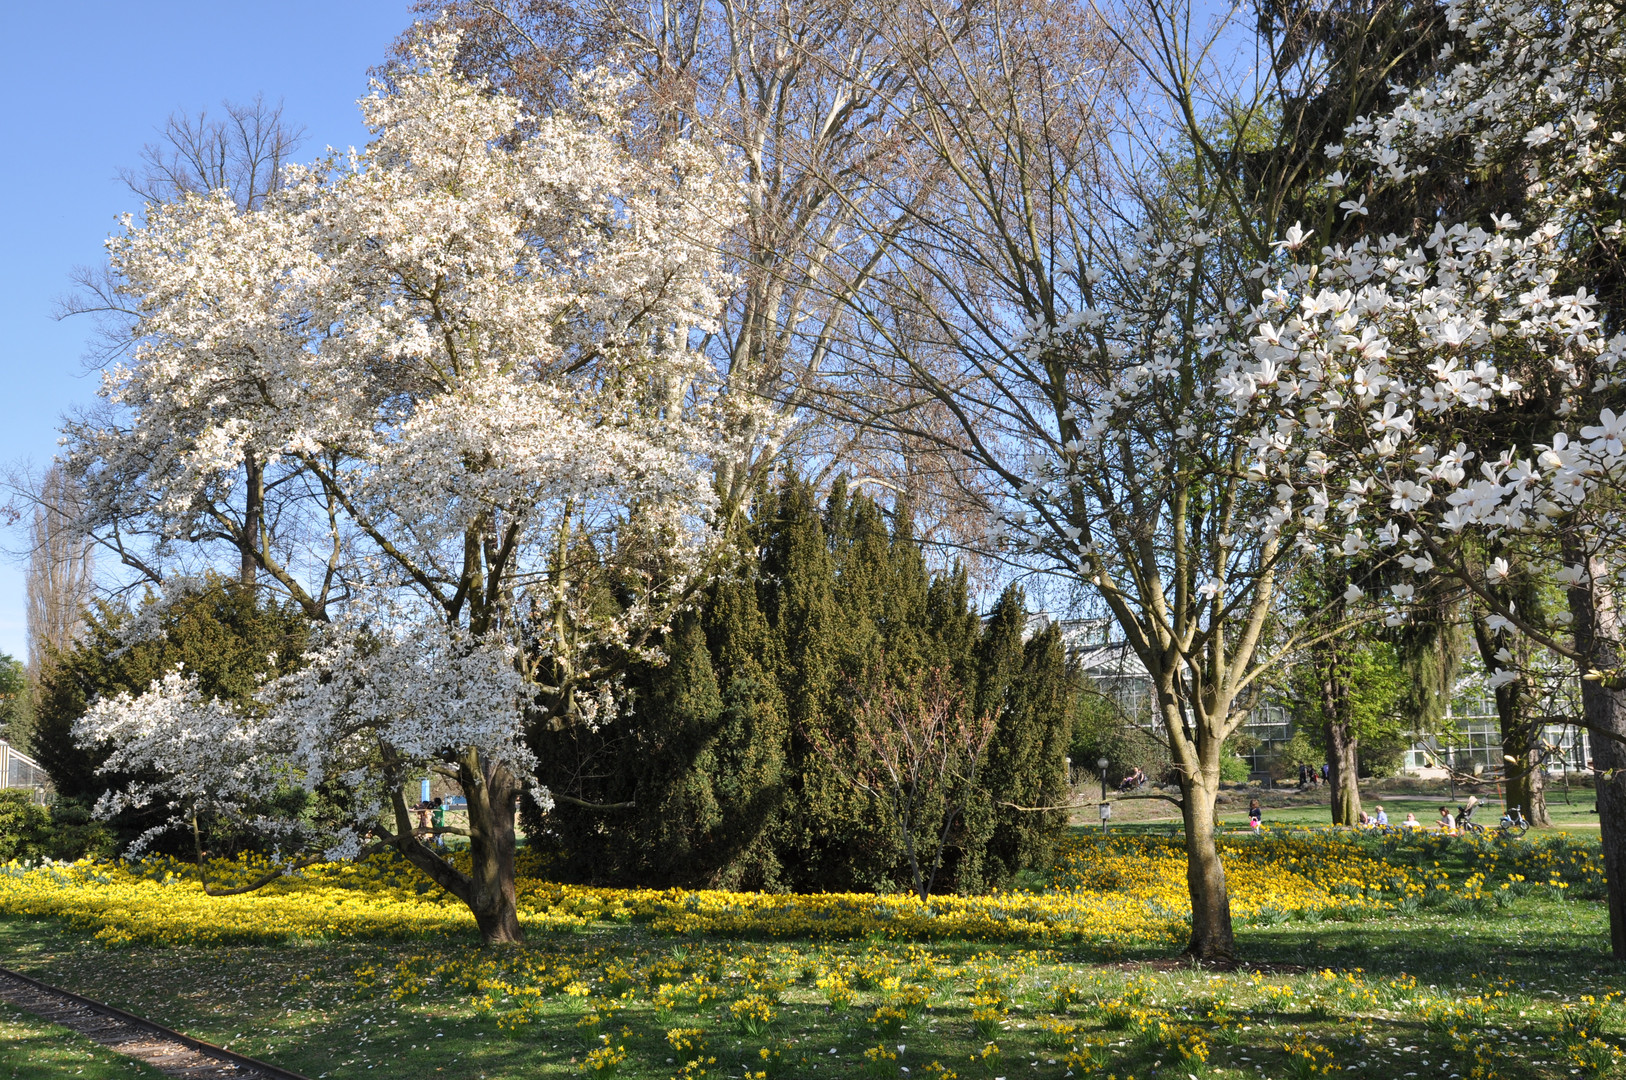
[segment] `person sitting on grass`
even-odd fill
[[[1422,827],[1414,812],[1408,812],[1402,823],[1403,827],[1409,829],[1419,829]]]
[[[1386,827],[1390,824],[1387,816],[1381,804],[1374,805],[1374,813],[1372,819],[1372,823],[1378,827]]]
[[[1456,831],[1456,822],[1447,806],[1440,807],[1438,823],[1443,834],[1450,835],[1454,835]]]

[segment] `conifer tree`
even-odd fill
[[[634,712],[595,732],[562,729],[536,748],[548,784],[564,796],[548,819],[532,825],[565,853],[564,873],[583,879],[627,883],[842,889],[896,888],[912,881],[905,845],[895,818],[828,756],[830,746],[853,747],[859,708],[883,697],[907,709],[927,689],[921,681],[931,672],[934,692],[961,695],[967,712],[997,717],[998,768],[979,774],[964,817],[953,825],[938,888],[967,891],[1002,882],[1042,859],[1063,817],[1007,807],[1058,804],[1070,718],[1059,634],[1053,628],[1024,644],[1026,621],[1020,589],[1003,595],[985,626],[971,605],[965,572],[930,575],[905,502],[886,510],[838,479],[821,507],[811,484],[793,476],[759,497],[734,568],[711,585],[698,612],[675,626],[664,642],[667,659],[636,674]],[[910,819],[922,836],[942,826],[940,791]]]
[[[60,798],[91,805],[107,790],[125,788],[131,777],[98,773],[109,752],[104,747],[80,745],[73,736],[73,724],[98,700],[124,692],[139,694],[178,665],[197,676],[202,694],[247,707],[261,682],[296,669],[306,648],[307,623],[296,609],[257,599],[253,590],[213,577],[200,588],[167,601],[152,599],[134,612],[103,601],[85,613],[83,632],[66,652],[52,652],[37,689],[37,722],[33,743],[34,754],[49,774]],[[168,817],[168,808],[149,812],[126,811],[109,824],[122,845]],[[156,623],[156,631],[129,642],[131,621],[138,618]],[[169,847],[190,852],[193,838],[174,837]],[[235,839],[217,835],[210,842],[217,851]]]
[[[713,754],[713,785],[721,819],[708,853],[715,884],[731,887],[772,887],[781,884],[782,870],[769,837],[782,812],[786,791],[786,758],[789,738],[783,696],[772,674],[778,664],[775,644],[758,602],[756,574],[750,569],[723,581],[713,591],[708,616],[707,634],[722,690],[723,706]]]
[[[1064,760],[1070,739],[1070,699],[1060,627],[1052,622],[1024,643],[1020,671],[1007,687],[1005,708],[998,718],[984,776],[987,789],[995,800],[995,825],[986,856],[990,870],[997,868],[1001,884],[1019,872],[1048,865],[1057,835],[1066,823],[1066,811],[1051,809],[1067,803]],[[1015,606],[1021,612],[1020,593]]]
[[[980,891],[1000,881],[1004,865],[990,866],[987,860],[988,846],[998,827],[1001,814],[993,792],[1000,791],[996,777],[1009,779],[1009,750],[995,750],[1009,741],[1002,729],[1009,723],[1009,715],[1023,661],[1023,635],[1026,621],[1021,590],[1012,586],[1000,596],[987,617],[976,651],[975,709],[978,715],[996,714],[996,728],[988,766],[983,770],[982,795],[967,808],[956,883],[962,891]]]

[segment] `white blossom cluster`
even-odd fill
[[[1164,583],[1171,619],[1185,624],[1189,611],[1222,611],[1237,594],[1227,583],[1245,579],[1260,566],[1261,548],[1299,537],[1305,523],[1299,510],[1318,517],[1309,493],[1271,479],[1285,460],[1298,465],[1310,451],[1266,409],[1233,392],[1259,314],[1248,305],[1226,298],[1222,283],[1242,275],[1227,260],[1222,226],[1198,208],[1157,230],[1145,227],[1127,239],[1134,252],[1117,259],[1113,274],[1087,272],[1085,303],[1049,323],[1034,321],[1021,342],[1028,362],[1045,354],[1065,357],[1076,373],[1066,383],[1069,395],[1050,454],[1029,453],[1016,493],[1024,506],[1006,515],[994,534],[1024,550],[1045,553],[1099,587],[1116,577],[1145,576],[1137,537],[1144,532],[1171,551],[1163,558],[1176,577]],[[1224,475],[1234,454],[1253,466],[1237,479],[1236,497],[1205,533],[1175,522],[1176,477],[1193,469]],[[1299,384],[1271,382],[1271,391],[1296,395]],[[1189,530],[1176,542],[1167,534],[1172,528]]]
[[[542,656],[579,671],[581,651],[616,642],[634,649],[713,544],[711,458],[720,437],[721,390],[700,348],[731,286],[717,255],[741,204],[741,186],[722,161],[682,138],[635,155],[618,79],[595,73],[581,78],[574,107],[545,116],[525,116],[513,99],[455,74],[456,35],[429,31],[401,70],[360,104],[373,136],[363,150],[290,171],[283,186],[255,209],[241,210],[222,192],[151,206],[109,241],[110,264],[137,319],[127,360],[106,372],[102,389],[114,419],[68,428],[67,462],[87,488],[86,530],[152,535],[157,554],[234,527],[249,461],[267,477],[263,571],[327,625],[300,672],[265,687],[251,711],[204,700],[186,673],[172,673],[145,694],[97,703],[80,734],[114,746],[113,767],[163,777],[162,784],[114,794],[106,808],[167,799],[179,819],[201,808],[238,814],[282,785],[345,792],[346,819],[316,839],[344,852],[406,776],[474,750],[525,777],[533,771],[521,721],[537,694],[524,681]],[[560,566],[582,549],[602,561],[634,548],[643,561],[618,572],[628,602],[607,616]],[[570,691],[589,721],[614,714],[613,683],[586,681]],[[581,634],[528,633],[579,622]]]
[[[358,519],[409,522],[412,542],[424,551],[461,535],[470,521],[498,506],[511,513],[541,513],[569,494],[706,504],[707,365],[688,337],[712,329],[720,301],[715,251],[737,200],[717,162],[679,141],[653,169],[626,153],[608,100],[591,122],[568,116],[523,118],[512,101],[452,75],[455,37],[431,38],[413,69],[362,103],[375,140],[346,164],[298,170],[262,210],[243,212],[219,193],[155,207],[109,242],[112,264],[141,313],[133,360],[107,372],[102,394],[125,411],[129,426],[71,430],[73,456],[101,502],[127,514],[138,483],[173,537],[208,525],[207,510],[238,479],[246,450],[266,462],[303,462],[345,493]],[[584,91],[609,95],[615,87],[596,79]]]
[[[1471,585],[1498,585],[1510,571],[1504,559],[1477,565],[1461,543],[1469,535],[1504,537],[1544,531],[1559,523],[1587,557],[1549,567],[1551,580],[1582,589],[1603,578],[1617,590],[1626,585],[1626,519],[1619,496],[1626,487],[1626,419],[1605,404],[1626,388],[1626,336],[1607,334],[1598,298],[1587,287],[1581,251],[1623,233],[1603,192],[1619,190],[1626,133],[1626,25],[1612,4],[1587,2],[1552,7],[1494,0],[1448,5],[1449,26],[1461,35],[1456,65],[1438,79],[1405,95],[1390,113],[1360,119],[1328,153],[1370,165],[1373,188],[1341,206],[1348,215],[1365,214],[1365,201],[1434,169],[1513,173],[1523,200],[1523,220],[1500,214],[1485,222],[1438,223],[1424,242],[1389,236],[1319,250],[1298,244],[1293,265],[1257,309],[1249,353],[1227,376],[1227,389],[1240,406],[1273,391],[1280,424],[1310,446],[1320,477],[1282,463],[1263,462],[1343,519],[1342,550],[1353,557],[1374,544],[1419,578],[1447,568]],[[1551,433],[1511,446],[1475,435],[1474,416],[1494,408],[1522,412]],[[1560,611],[1548,626],[1521,626],[1539,636],[1560,631],[1571,617]],[[1492,686],[1514,681],[1518,673],[1506,667],[1491,674]],[[1502,630],[1523,616],[1510,610],[1491,616]],[[1417,586],[1400,582],[1389,590],[1403,604]],[[1334,188],[1349,180],[1335,171]]]
[[[195,675],[172,670],[139,695],[122,694],[97,701],[75,725],[76,740],[112,747],[102,772],[152,776],[104,795],[96,811],[108,816],[128,807],[163,805],[173,812],[172,825],[184,825],[198,812],[219,815],[255,829],[296,850],[314,848],[338,856],[352,851],[396,790],[430,762],[444,761],[449,752],[472,748],[526,777],[535,764],[521,737],[523,686],[510,647],[499,641],[481,642],[437,624],[419,622],[388,633],[349,626],[332,628],[311,651],[305,668],[262,686],[255,708],[242,709],[201,694]],[[321,813],[280,820],[255,815],[255,809],[288,788],[314,793],[323,788],[344,794]]]

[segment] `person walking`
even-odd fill
[[[431,802],[432,811],[431,816],[435,831],[434,842],[436,847],[444,847],[444,842],[439,830],[445,826],[445,810],[442,798],[438,797]]]

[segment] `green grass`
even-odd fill
[[[104,950],[58,924],[0,919],[0,950],[10,966],[203,1038],[317,1077],[489,1080],[587,1075],[586,1058],[606,1034],[627,1053],[618,1075],[635,1080],[670,1080],[692,1056],[668,1045],[669,1028],[701,1028],[709,1045],[694,1076],[743,1077],[764,1046],[788,1059],[777,1075],[800,1078],[925,1077],[936,1060],[967,1080],[1064,1080],[1067,1051],[1043,1027],[1058,1022],[1078,1025],[1074,1037],[1097,1045],[1101,1068],[1073,1074],[1182,1080],[1294,1077],[1286,1047],[1297,1041],[1333,1061],[1336,1075],[1363,1080],[1470,1077],[1557,1080],[1596,1075],[1572,1061],[1576,1041],[1560,1031],[1565,1006],[1626,986],[1626,969],[1607,958],[1607,925],[1602,903],[1537,889],[1503,906],[1454,915],[1439,907],[1359,921],[1295,921],[1238,928],[1241,953],[1265,972],[1207,972],[1143,951],[1111,964],[1091,955],[973,944],[917,946],[880,941],[833,945],[659,937],[638,926],[605,925],[584,933],[543,936],[508,958],[572,964],[591,1000],[564,990],[536,999],[528,1024],[507,1032],[455,983],[457,972],[492,956],[471,940],[418,944],[336,942],[304,946]],[[886,1028],[869,1019],[890,993],[871,979],[855,978],[851,1007],[835,1010],[813,978],[819,967],[844,963],[878,978],[889,970],[925,989],[925,1006]],[[27,1057],[24,1071],[0,1048],[0,1076],[94,1076],[88,1059]],[[649,986],[656,970],[671,982],[697,976],[721,996],[659,1009]],[[753,990],[752,979],[780,995],[776,1019],[764,1029],[734,1018],[728,1004]],[[997,983],[1009,1010],[979,1026],[972,1014],[978,978]],[[451,966],[397,1000],[389,975],[403,960],[423,974],[439,963]],[[623,1010],[591,1027],[580,1023],[620,990],[617,962],[633,969]],[[1440,1009],[1479,995],[1487,999],[1453,1037]],[[1197,1033],[1209,1052],[1206,1064],[1181,1061],[1174,1048],[1180,1031]],[[1626,1041],[1626,1017],[1616,1005],[1596,1033],[1612,1046]],[[1425,856],[1456,876],[1468,868],[1447,846]],[[1161,1020],[1128,1017],[1126,1003],[1140,998],[1161,1011]],[[867,1063],[863,1052],[880,1044],[898,1054],[897,1062]],[[974,1063],[991,1038],[1000,1053]]]
[[[1392,825],[1398,826],[1408,812],[1414,812],[1426,828],[1434,827],[1440,806],[1449,805],[1455,817],[1456,808],[1466,802],[1467,795],[1460,792],[1456,798],[1376,795],[1363,791],[1363,807],[1369,813],[1381,803]],[[1548,811],[1555,828],[1595,836],[1599,820],[1591,790],[1572,792],[1572,803],[1565,803],[1560,792],[1549,791]],[[1130,820],[1123,820],[1123,804],[1115,804],[1115,817],[1110,827],[1113,831],[1167,835],[1180,827],[1179,815],[1160,811],[1173,808],[1162,802],[1143,803],[1157,812],[1142,811]],[[1263,817],[1268,823],[1281,825],[1318,826],[1330,824],[1330,810],[1324,797],[1309,805],[1273,806],[1266,804]],[[1226,793],[1234,796],[1232,801],[1219,807],[1218,816],[1225,828],[1231,831],[1247,831],[1247,792]],[[1475,821],[1494,831],[1505,807],[1503,801],[1494,797],[1482,801],[1475,813]],[[1080,830],[1095,831],[1101,826],[1088,807],[1078,815]]]
[[[129,1080],[133,1077],[160,1079],[163,1074],[144,1064],[123,1056],[65,1028],[39,1019],[4,1002],[0,1002],[0,1078],[18,1078],[22,1080],[45,1080],[56,1077],[78,1077],[84,1080]]]

